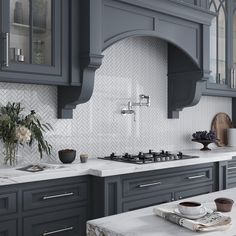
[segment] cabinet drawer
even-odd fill
[[[212,185],[209,185],[205,186],[191,186],[193,187],[183,189],[179,191],[175,192],[175,200],[180,200],[186,198],[192,197],[198,195],[205,194],[209,193],[213,191],[213,187]]]
[[[17,197],[17,193],[6,193],[4,194],[0,194],[0,216],[3,215],[14,213],[18,212],[17,211],[17,206],[16,201]]]
[[[17,228],[17,221],[15,220],[11,220],[4,222],[0,222],[0,236],[16,236],[18,235]]]
[[[86,225],[87,211],[86,207],[80,207],[69,210],[63,211],[59,211],[47,214],[39,215],[33,217],[29,217],[24,219],[24,234],[22,235],[29,236],[82,236],[86,235]]]
[[[28,210],[40,208],[53,206],[57,205],[66,204],[73,202],[77,202],[87,200],[88,193],[88,189],[87,182],[83,182],[85,183],[71,184],[72,185],[55,186],[44,188],[29,190],[25,190],[23,193],[23,208],[25,211]]]
[[[124,202],[122,207],[123,212],[128,211],[134,210],[142,208],[159,204],[166,203],[171,201],[171,193],[165,193],[167,194],[156,195],[158,196],[146,198],[137,200]]]
[[[181,171],[163,175],[152,174],[152,175],[145,174],[141,177],[137,176],[134,176],[130,178],[125,178],[123,181],[123,196],[125,197],[134,196],[140,194],[145,194],[152,193],[159,190],[173,188],[177,186],[197,184],[199,183],[210,182],[212,181],[212,167],[205,167],[207,168],[202,168],[191,170]]]

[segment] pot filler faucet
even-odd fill
[[[150,105],[150,96],[142,94],[140,95],[139,96],[139,102],[135,102],[129,101],[127,105],[127,108],[123,108],[121,111],[121,114],[124,115],[130,115],[134,114],[134,121],[136,121],[136,113],[134,109],[135,106],[139,106],[140,107],[145,106],[149,107]]]

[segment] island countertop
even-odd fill
[[[126,163],[107,160],[103,160],[95,158],[90,158],[87,163],[80,163],[76,162],[71,164],[45,164],[47,168],[43,171],[35,173],[26,172],[24,171],[16,170],[16,168],[0,168],[0,186],[5,185],[38,181],[45,180],[61,178],[80,176],[85,175],[91,175],[101,177],[120,175],[141,172],[164,169],[181,167],[186,166],[231,160],[233,156],[236,156],[236,148],[225,147],[227,148],[216,148],[210,151],[201,151],[196,149],[188,150],[183,150],[183,153],[194,156],[199,156],[199,158],[186,159],[173,161],[161,162],[140,165],[138,164],[132,164]]]
[[[230,213],[223,213],[232,218],[232,222],[230,227],[225,231],[218,231],[203,233],[194,232],[180,226],[167,221],[153,214],[153,207],[149,207],[112,216],[102,218],[90,221],[87,222],[87,236],[100,236],[104,235],[109,236],[171,236],[194,236],[198,235],[205,236],[236,236],[236,207],[235,203]],[[201,202],[207,206],[213,208],[215,207],[214,200],[219,197],[225,197],[233,199],[236,203],[236,187],[231,189],[225,190],[208,194],[202,195],[187,199],[196,201]],[[169,207],[174,209],[177,205],[179,201],[158,205],[161,206]]]

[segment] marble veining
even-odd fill
[[[205,236],[232,236],[236,235],[236,223],[235,225],[236,217],[236,206],[234,203],[231,213],[224,213],[231,217],[233,222],[229,229],[225,231],[216,231],[212,232],[202,233],[193,232],[189,230],[174,224],[166,221],[158,216],[154,215],[153,210],[154,207],[150,207],[124,213],[116,215],[98,219],[87,222],[87,236],[158,236],[194,236],[198,235]],[[236,188],[226,190],[198,196],[184,200],[191,200],[200,202],[213,209],[215,208],[213,200],[219,197],[225,197],[235,199],[236,192]],[[163,207],[172,209],[176,208],[179,201],[159,205],[159,207],[163,206]]]
[[[75,163],[64,165],[66,164],[51,164],[45,163],[46,167],[44,171],[33,173],[17,170],[14,168],[0,168],[0,185],[4,185],[37,181],[44,180],[61,178],[77,176],[87,175],[91,175],[101,177],[111,176],[149,171],[161,169],[173,168],[192,165],[208,163],[222,161],[226,161],[232,159],[232,156],[236,156],[236,148],[218,148],[208,152],[204,152],[197,150],[186,150],[182,152],[191,155],[199,156],[199,158],[187,159],[185,160],[169,161],[161,163],[153,163],[141,165],[125,163],[99,159],[95,158],[90,158],[87,163]]]

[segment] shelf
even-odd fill
[[[30,27],[30,25],[22,24],[13,22],[12,25],[13,26],[19,28],[25,29],[29,29]],[[33,31],[37,33],[45,33],[46,32],[46,28],[44,28],[33,26]]]

